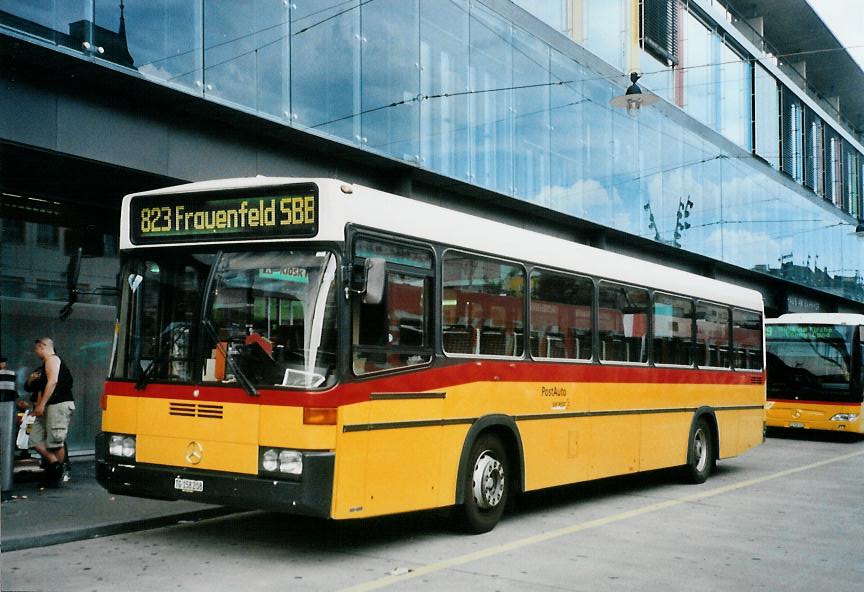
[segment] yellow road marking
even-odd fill
[[[364,592],[379,589],[450,568],[572,534],[618,522],[679,505],[702,500],[801,472],[846,460],[864,454],[863,450],[829,459],[698,493],[649,505],[601,518],[572,525],[477,551],[413,569],[408,573],[395,576],[388,576],[344,589],[343,592]]]

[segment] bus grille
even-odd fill
[[[752,376],[750,380],[751,384],[758,385],[762,385],[764,380],[762,376]]]
[[[176,416],[223,419],[223,406],[219,405],[207,404],[187,403],[171,402],[169,408],[169,415]]]

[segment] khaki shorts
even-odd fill
[[[36,418],[30,433],[30,447],[43,444],[50,449],[62,447],[65,441],[73,412],[75,408],[74,402],[70,401],[46,406],[45,415]]]

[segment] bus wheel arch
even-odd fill
[[[703,483],[714,470],[716,466],[716,462],[719,457],[719,432],[716,417],[713,410],[708,407],[702,407],[695,412],[687,440],[687,452],[686,463],[683,468],[683,476],[687,482],[698,484]]]
[[[464,441],[456,478],[455,516],[460,529],[477,534],[490,531],[499,520],[510,497],[524,491],[524,468],[522,443],[515,421],[506,415],[483,416],[469,430]]]

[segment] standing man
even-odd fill
[[[31,443],[36,450],[46,461],[45,476],[45,485],[56,488],[62,480],[65,455],[64,445],[71,417],[75,407],[72,393],[73,379],[68,367],[55,352],[53,340],[47,337],[36,339],[34,350],[42,362],[42,366],[31,374],[27,381],[28,390],[38,393],[33,413],[37,417],[30,434]]]

